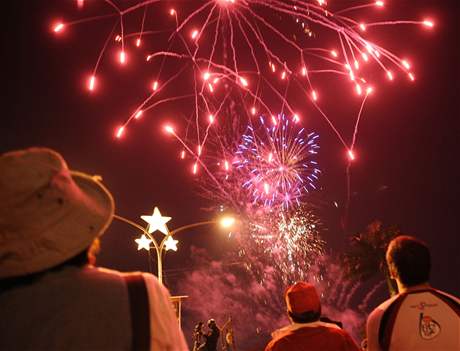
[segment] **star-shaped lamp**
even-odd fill
[[[171,220],[171,217],[161,216],[161,214],[158,208],[159,207],[155,207],[152,215],[151,216],[145,215],[141,216],[141,219],[148,223],[148,228],[147,226],[148,233],[152,233],[157,230],[161,231],[163,234],[168,235],[169,232],[166,223]]]
[[[168,237],[164,243],[165,245],[165,250],[170,250],[177,251],[178,248],[177,247],[178,240],[173,239],[173,237],[172,236],[168,236]]]
[[[144,249],[148,251],[150,250],[150,244],[152,241],[151,239],[147,238],[145,234],[142,234],[141,238],[135,239],[135,241],[138,245],[138,251],[142,249]]]

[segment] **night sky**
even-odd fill
[[[385,83],[366,106],[356,149],[358,157],[352,168],[352,197],[347,230],[340,227],[342,211],[332,205],[335,200],[343,207],[346,188],[344,151],[321,119],[313,113],[306,123],[321,134],[321,152],[319,158],[323,172],[320,197],[322,219],[328,230],[323,234],[332,253],[339,254],[345,246],[348,236],[362,230],[375,218],[387,225],[395,225],[405,233],[420,237],[431,247],[433,260],[432,283],[435,287],[460,296],[459,194],[459,169],[460,105],[459,0],[386,1],[392,18],[422,18],[429,14],[436,22],[435,30],[428,31],[415,27],[397,27],[388,31],[382,27],[382,42],[395,53],[412,57],[417,77],[415,84],[400,78],[391,85]],[[140,222],[139,215],[150,214],[156,204],[165,215],[171,216],[170,229],[214,217],[213,213],[201,210],[209,204],[200,197],[190,172],[178,160],[179,144],[160,130],[163,122],[167,120],[165,111],[146,118],[143,125],[133,127],[122,141],[114,140],[113,131],[135,107],[144,84],[142,59],[132,56],[132,62],[122,69],[117,69],[109,58],[103,64],[101,70],[102,83],[97,93],[89,95],[84,88],[84,78],[93,66],[101,43],[107,34],[96,26],[76,26],[61,38],[55,38],[49,29],[50,22],[59,15],[78,17],[78,11],[72,11],[73,1],[16,0],[3,3],[2,39],[3,80],[2,125],[0,135],[0,152],[32,146],[48,146],[62,153],[72,168],[94,174],[100,174],[116,200],[118,214]],[[100,264],[123,270],[149,269],[145,252],[139,254],[132,240],[138,235],[123,224],[116,223],[104,236]],[[182,234],[178,253],[169,253],[165,261],[167,284],[174,287],[175,272],[192,262],[190,245],[205,248],[216,258],[231,245],[225,235],[210,227]],[[356,111],[338,104],[327,112],[335,118],[353,117]]]

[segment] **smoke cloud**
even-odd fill
[[[195,269],[190,273],[184,275],[179,281],[177,289],[189,297],[183,306],[183,329],[190,346],[192,346],[192,335],[194,326],[200,321],[204,322],[213,317],[221,328],[231,316],[237,350],[246,351],[259,350],[263,349],[270,339],[271,332],[289,323],[285,309],[284,292],[287,287],[279,277],[279,273],[269,266],[264,267],[264,281],[258,281],[255,276],[240,263],[226,260],[213,261],[203,249],[192,248],[192,255]],[[369,299],[371,294],[377,290],[378,286],[366,291],[361,284],[348,281],[344,278],[340,265],[324,255],[319,263],[310,269],[308,276],[308,280],[315,285],[321,297],[323,315],[333,320],[342,322],[344,327],[355,340],[359,344],[364,336],[364,328],[367,306],[364,306],[363,298]],[[359,306],[350,306],[354,300],[362,302]]]

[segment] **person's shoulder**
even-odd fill
[[[433,292],[446,298],[454,301],[458,304],[460,304],[460,299],[457,297],[444,291],[442,291],[437,289],[433,289]]]
[[[122,273],[118,271],[111,269],[101,267],[87,266],[86,266],[82,268],[84,269],[80,269],[79,272],[86,277],[89,277],[90,279],[113,280],[121,280],[122,278]]]
[[[340,349],[348,350],[357,351],[361,350],[359,348],[353,339],[347,331],[343,329],[339,328],[337,328],[329,327],[328,332],[328,338],[330,338],[334,340],[336,340],[337,345],[342,345]]]
[[[328,337],[339,339],[349,339],[350,337],[349,333],[345,330],[341,328],[337,327],[339,326],[328,324],[330,325],[322,325],[315,328],[323,329],[326,333],[327,333]]]
[[[166,289],[163,286],[153,274],[139,271],[121,272],[117,270],[110,269],[103,267],[93,267],[89,266],[84,269],[84,273],[93,277],[103,279],[110,279],[123,280],[130,277],[142,276],[146,285],[150,289],[160,290],[162,291]]]
[[[91,269],[94,274],[104,275],[108,275],[117,276],[121,278],[126,278],[138,276],[142,276],[146,283],[151,284],[157,286],[161,286],[161,285],[158,280],[153,274],[145,272],[139,271],[121,272],[116,270],[110,269],[103,267],[90,267],[89,269],[90,271]]]
[[[156,292],[156,294],[162,293],[160,294],[164,295],[168,295],[166,296],[169,297],[169,291],[164,285],[160,283],[157,277],[150,273],[144,272],[133,272],[127,274],[141,274],[144,279],[145,283],[149,290],[152,290]]]
[[[266,346],[264,351],[278,351],[287,349],[289,348],[284,348],[284,346],[286,343],[287,342],[285,338],[283,337],[279,337],[281,338],[276,338],[271,340]]]
[[[113,275],[122,276],[123,274],[122,272],[115,270],[103,267],[98,267],[89,266],[85,267],[85,270],[90,273],[104,275]]]
[[[384,301],[372,310],[372,311],[369,315],[368,320],[372,319],[377,318],[383,314],[385,310],[387,310],[391,304],[397,300],[400,295],[398,294]]]

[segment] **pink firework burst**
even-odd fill
[[[195,159],[191,168],[194,174],[205,165],[199,160],[205,149],[209,130],[224,119],[234,118],[223,113],[222,105],[228,102],[230,91],[238,90],[242,96],[248,115],[262,114],[271,116],[274,111],[284,111],[292,115],[308,109],[315,109],[327,123],[340,141],[349,160],[354,161],[357,156],[354,149],[359,118],[354,121],[355,133],[352,140],[347,140],[325,112],[328,93],[321,82],[332,75],[349,83],[349,91],[362,101],[361,112],[365,100],[380,80],[379,76],[391,82],[399,75],[406,76],[409,81],[415,80],[411,62],[372,40],[377,27],[401,25],[415,25],[432,30],[435,22],[429,18],[414,20],[374,20],[368,16],[380,18],[387,9],[383,1],[337,3],[320,0],[303,1],[291,0],[214,0],[178,2],[173,7],[170,1],[158,0],[139,0],[127,1],[105,0],[98,3],[77,2],[80,15],[86,13],[87,17],[75,20],[54,22],[52,30],[58,36],[77,24],[89,26],[91,22],[113,21],[87,80],[87,89],[93,93],[98,92],[101,63],[110,51],[116,52],[116,61],[122,66],[131,64],[131,57],[142,55],[147,61],[146,74],[151,90],[142,96],[137,107],[115,131],[116,138],[124,137],[130,124],[163,104],[181,105],[193,112],[191,128],[184,149]],[[185,136],[179,131],[175,136],[179,138]]]

